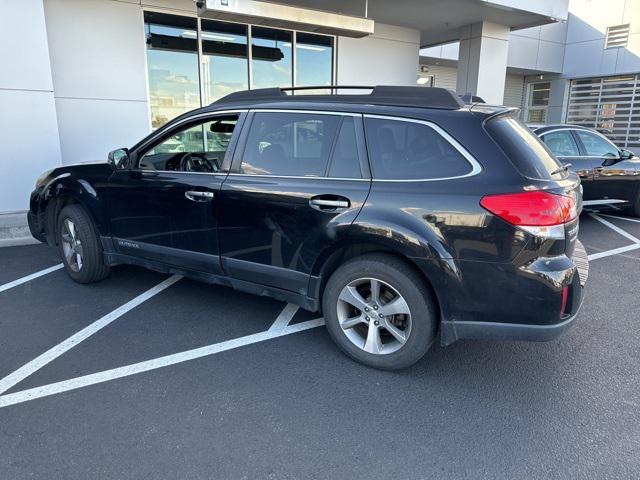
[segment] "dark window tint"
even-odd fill
[[[509,115],[501,115],[488,121],[486,125],[487,131],[504,152],[518,170],[527,177],[534,179],[552,179],[552,172],[560,168],[560,165],[543,143],[526,125],[516,118]],[[562,175],[562,172],[555,175]]]
[[[329,170],[329,177],[340,178],[361,178],[361,171],[357,145],[354,119],[351,117],[344,117],[333,153]]]
[[[297,113],[256,113],[248,135],[241,168],[242,173],[253,174],[265,174],[295,176],[319,176],[324,175],[339,123],[341,117],[332,115]]]
[[[471,172],[473,166],[451,144],[432,128],[424,124],[408,121],[374,118],[366,118],[366,124],[367,144],[374,176],[379,179],[430,179],[455,177],[465,175]]]
[[[580,130],[576,130],[577,133],[585,148],[587,156],[610,156],[617,157],[619,153],[618,149],[608,141],[598,135],[591,132]]]
[[[552,132],[545,134],[541,137],[544,142],[554,155],[558,157],[567,156],[580,156],[579,151],[576,143],[570,131],[566,130],[562,130],[560,131]]]

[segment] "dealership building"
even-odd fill
[[[640,122],[632,110],[640,98],[638,81],[640,69],[640,2],[631,0],[289,0],[281,2],[249,0],[5,0],[0,3],[0,123],[4,148],[0,160],[4,172],[0,194],[0,217],[25,211],[35,178],[44,171],[63,164],[104,160],[109,149],[130,145],[183,112],[208,104],[228,93],[246,88],[340,85],[371,85],[382,84],[443,86],[483,97],[487,102],[521,107],[524,120],[533,123],[570,121],[609,130],[613,139],[624,146],[638,146]]]

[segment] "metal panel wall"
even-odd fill
[[[581,79],[572,80],[568,104],[567,123],[575,124],[597,129],[621,147],[636,148],[640,147],[640,82],[640,74],[609,77]]]

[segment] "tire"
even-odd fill
[[[640,217],[640,188],[638,188],[632,200],[630,205],[627,209],[627,213],[632,216],[639,217]]]
[[[434,298],[425,284],[424,278],[410,265],[394,256],[383,254],[368,254],[350,260],[335,271],[327,283],[323,296],[323,312],[327,328],[332,339],[348,356],[365,365],[379,369],[392,370],[406,368],[420,360],[429,349],[436,336],[438,318]],[[372,279],[378,287],[380,292],[378,302],[370,294],[375,288]],[[363,308],[356,308],[354,304],[358,304]],[[371,334],[371,327],[376,328]]]
[[[109,275],[110,271],[109,267],[105,265],[103,258],[103,251],[95,228],[91,219],[87,213],[81,206],[75,204],[64,207],[57,218],[57,242],[66,272],[75,281],[82,284],[96,282],[105,278]],[[75,238],[69,233],[74,230]]]

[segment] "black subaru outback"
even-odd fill
[[[236,92],[210,105],[180,116],[130,148],[111,152],[108,163],[65,166],[41,175],[31,196],[30,225],[34,237],[59,249],[69,276],[79,283],[93,282],[107,277],[111,266],[127,263],[173,273],[299,304],[307,310],[322,311],[331,337],[351,357],[370,366],[387,369],[406,367],[422,357],[438,335],[443,346],[460,339],[552,340],[571,326],[580,306],[588,269],[586,254],[577,238],[581,199],[579,178],[556,161],[544,145],[518,120],[510,108],[463,104],[452,91],[436,88],[378,86],[368,94],[289,94],[283,88]]]

